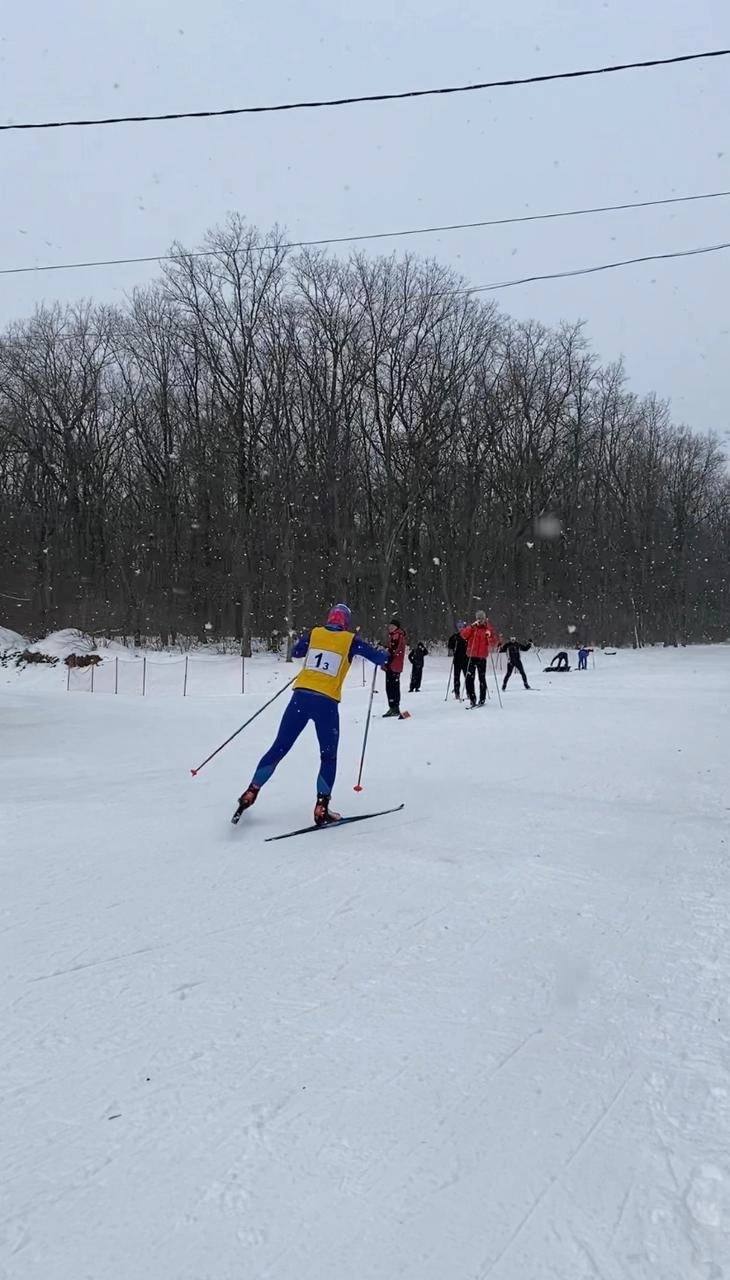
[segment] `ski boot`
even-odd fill
[[[244,793],[240,796],[237,807],[231,819],[231,821],[234,825],[238,823],[243,813],[255,803],[259,793],[260,788],[251,783]]]
[[[336,823],[340,821],[342,815],[330,810],[329,806],[330,796],[325,794],[318,794],[314,810],[314,824],[319,827]]]
[[[399,716],[399,713],[397,709],[390,707],[387,712],[383,714],[382,718],[395,718]]]

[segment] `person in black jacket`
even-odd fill
[[[530,689],[526,674],[521,659],[521,653],[529,651],[532,646],[532,642],[523,643],[518,641],[515,637],[511,637],[500,649],[500,653],[507,654],[508,658],[507,668],[502,685],[502,690],[505,691],[508,683],[514,671],[518,671],[522,678],[525,689]]]
[[[454,697],[459,699],[461,695],[460,690],[462,675],[465,680],[468,666],[467,642],[460,634],[466,624],[463,620],[457,623],[457,630],[448,640],[448,652],[453,656],[453,677]]]
[[[423,673],[424,661],[425,657],[428,656],[428,651],[425,645],[419,641],[411,650],[408,655],[411,668],[410,693],[420,691]]]

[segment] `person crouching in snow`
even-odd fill
[[[400,710],[400,678],[404,666],[407,636],[405,632],[401,627],[399,618],[394,617],[388,627],[388,661],[385,667],[386,677],[386,694],[388,701],[388,710],[382,718],[402,718]]]
[[[422,642],[418,642],[410,652],[408,656],[411,667],[410,693],[420,691],[421,687],[425,657],[429,655],[426,647]]]
[[[463,628],[460,633],[467,645],[467,656],[466,691],[471,707],[477,706],[475,686],[475,676],[479,677],[479,706],[483,706],[486,701],[487,692],[486,673],[486,664],[491,644],[497,639],[483,609],[476,612],[474,623]]]
[[[353,630],[350,610],[346,604],[337,604],[330,611],[325,625],[315,627],[297,640],[292,650],[292,657],[305,659],[304,666],[294,682],[292,696],[283,715],[276,738],[259,762],[248,787],[240,797],[234,820],[255,803],[261,788],[270,778],[278,765],[291,748],[309,721],[313,721],[320,748],[320,769],[316,784],[317,794],[313,821],[319,826],[338,821],[341,815],[331,811],[329,805],[336,775],[339,734],[339,704],[344,683],[354,658],[360,656],[382,668],[388,661],[388,653],[366,643]]]

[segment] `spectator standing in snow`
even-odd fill
[[[454,697],[460,700],[461,692],[461,678],[466,676],[468,664],[467,649],[467,643],[461,635],[461,631],[467,624],[464,620],[457,622],[457,630],[448,640],[448,652],[453,656],[453,679]]]
[[[491,643],[496,639],[496,635],[483,610],[478,610],[476,614],[474,623],[463,628],[460,633],[467,646],[467,654],[466,693],[472,708],[477,705],[475,681],[477,675],[479,680],[479,706],[484,706],[487,696],[486,665]]]
[[[581,646],[578,651],[578,670],[586,670],[588,663],[588,656],[593,651],[585,646]]]
[[[407,636],[401,626],[399,618],[393,617],[388,628],[388,661],[385,667],[386,677],[386,694],[388,701],[388,709],[383,718],[402,718],[400,710],[400,678],[403,670],[405,658]]]
[[[508,683],[514,671],[518,671],[521,676],[525,690],[530,688],[521,658],[521,653],[529,651],[532,646],[532,642],[523,643],[518,641],[515,637],[511,637],[500,649],[500,653],[507,654],[508,660],[506,672],[502,684],[502,690],[505,691]]]
[[[419,641],[410,652],[408,656],[411,667],[410,693],[420,691],[423,673],[424,663],[425,657],[428,656],[428,651],[425,645]]]

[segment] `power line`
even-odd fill
[[[585,267],[550,273],[538,274],[480,286],[466,286],[462,288],[441,291],[434,295],[439,297],[458,296],[500,291],[526,284],[572,278],[605,272],[637,264],[642,264],[712,254],[730,249],[730,242],[723,242],[715,245],[698,247],[659,254],[646,255]],[[73,340],[77,335],[73,333],[59,333],[57,337],[64,340]],[[121,330],[117,336],[137,336],[133,333],[126,333]],[[90,337],[102,337],[100,333],[86,333]],[[7,340],[0,335],[0,344]]]
[[[665,198],[534,214],[521,215],[485,220],[307,240],[251,245],[248,250],[258,252],[285,250],[415,236],[579,217],[590,215],[720,199],[730,197],[730,191],[716,191]],[[218,256],[218,250],[187,252],[62,263],[6,268],[0,268],[0,276],[173,261],[182,261]]]
[[[1,124],[0,131],[40,130],[168,121],[283,112],[369,103],[386,102],[427,97],[453,95],[478,91],[592,77],[625,71],[660,67],[730,56],[730,49],[722,48],[707,51],[569,71],[434,88],[326,99],[220,109],[86,119],[62,120]]]
[[[626,266],[709,254],[730,249],[730,241],[715,245],[698,247],[690,249],[658,254],[647,255],[576,269],[524,277],[482,286],[467,287],[454,292],[466,294],[503,290],[517,286],[536,282],[563,279],[593,274],[618,269]]]

